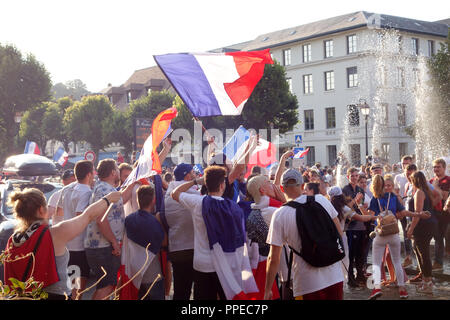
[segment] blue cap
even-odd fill
[[[177,166],[174,171],[175,180],[178,181],[180,181],[184,179],[186,175],[192,171],[193,170],[193,166],[189,164],[183,163],[182,163],[178,165]]]

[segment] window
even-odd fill
[[[337,149],[336,145],[329,145],[327,146],[328,160],[328,165],[330,166],[334,166],[336,162],[337,156]]]
[[[402,36],[398,36],[398,43],[399,53],[402,53],[403,51],[403,38]]]
[[[347,68],[347,87],[349,88],[356,87],[358,86],[358,82],[357,67],[349,67],[351,68]]]
[[[419,39],[417,38],[411,38],[412,49],[412,53],[415,55],[419,55]]]
[[[292,78],[286,78],[287,83],[288,83],[289,90],[292,94],[293,93],[292,88]]]
[[[307,74],[309,75],[303,75],[303,83],[304,93],[307,94],[313,93],[313,85],[312,74]]]
[[[414,68],[412,71],[413,73],[413,85],[416,87],[420,86],[420,74],[419,69]]]
[[[131,99],[132,101],[131,91],[128,91],[127,94],[127,103],[130,103]]]
[[[380,119],[382,123],[383,124],[387,125],[388,123],[388,104],[386,103],[382,103],[381,106],[381,119]]]
[[[284,50],[283,51],[283,65],[286,66],[290,65],[291,63],[291,49],[286,49]]]
[[[311,146],[307,146],[306,149],[309,148],[309,150],[307,154],[306,161],[307,159],[307,166],[313,166],[315,163],[315,147]]]
[[[404,68],[402,67],[398,67],[397,70],[397,87],[405,87],[405,75]]]
[[[435,50],[434,41],[432,40],[428,40],[428,56],[430,57],[434,55],[435,54]]]
[[[359,108],[355,105],[349,105],[347,106],[348,110],[348,122],[350,126],[359,126],[360,124],[359,112]]]
[[[336,127],[336,123],[335,108],[333,107],[329,108],[326,108],[326,127],[327,129],[331,129]]]
[[[408,143],[399,143],[399,153],[400,159],[399,159],[400,161],[403,156],[408,154]]]
[[[311,50],[311,44],[305,44],[307,45],[303,45],[303,61],[304,63],[312,61]]]
[[[304,112],[304,116],[305,130],[314,130],[314,111],[312,110],[305,110]]]
[[[326,72],[325,73],[325,91],[334,90],[334,71],[328,71]]]
[[[361,163],[361,155],[360,144],[350,144],[350,157],[351,165],[354,166],[359,166]]]
[[[332,57],[333,55],[333,40],[327,40],[325,41],[324,42],[324,57],[327,58]]]
[[[390,148],[390,144],[388,143],[382,143],[382,145],[381,158],[386,161],[389,161]]]
[[[357,51],[356,42],[356,35],[349,35],[351,36],[347,36],[347,52],[348,54],[355,53]]]
[[[405,127],[406,125],[406,105],[404,104],[398,104],[397,106],[398,124],[399,127]]]

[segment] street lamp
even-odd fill
[[[368,117],[370,112],[370,108],[365,99],[359,99],[359,103],[358,106],[360,109],[362,114],[365,118],[365,139],[366,157],[366,164],[368,161]]]

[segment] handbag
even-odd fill
[[[378,220],[379,222],[377,227],[376,228],[377,234],[381,236],[386,236],[399,233],[398,221],[394,214],[389,210],[388,211],[390,199],[391,194],[389,192],[389,196],[387,205],[384,211],[381,209],[381,205],[380,204],[379,199],[377,199],[379,206],[380,212],[380,216]]]

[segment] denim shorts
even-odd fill
[[[91,249],[93,248],[86,248],[85,250],[88,263],[91,269],[95,276],[95,281],[98,281],[104,274],[101,268],[102,267],[104,268],[107,274],[97,285],[96,288],[99,289],[106,287],[110,285],[115,287],[117,284],[117,274],[119,270],[121,264],[121,260],[120,256],[116,256],[112,254],[113,249],[110,245],[109,247]]]

